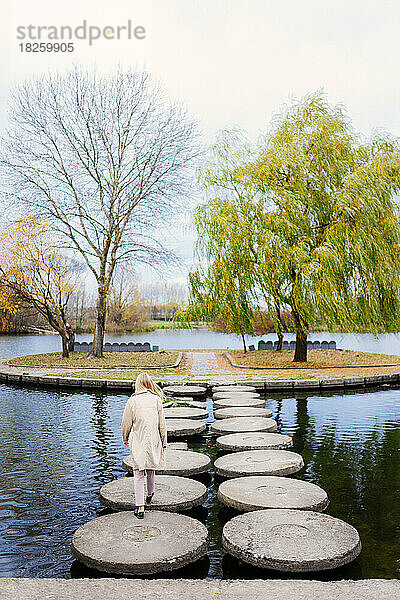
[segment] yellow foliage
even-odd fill
[[[50,306],[56,310],[65,304],[65,296],[70,294],[77,286],[73,276],[68,271],[68,262],[57,247],[49,225],[46,221],[36,215],[28,215],[13,222],[2,231],[0,237],[0,275],[3,286],[0,292],[0,306],[9,310],[15,305],[15,298],[24,301]]]

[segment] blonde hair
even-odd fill
[[[138,376],[135,382],[135,394],[145,391],[149,391],[157,395],[162,399],[164,394],[163,394],[162,390],[153,380],[148,374],[147,372],[141,372]]]

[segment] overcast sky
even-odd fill
[[[2,36],[1,40],[0,127],[5,126],[7,97],[10,88],[30,75],[57,69],[64,70],[73,63],[96,64],[97,68],[106,72],[117,64],[146,66],[161,81],[171,98],[182,100],[199,122],[207,142],[212,142],[218,130],[239,126],[246,129],[253,138],[265,128],[275,110],[293,95],[298,97],[323,87],[332,103],[341,102],[346,106],[356,128],[367,134],[377,127],[383,127],[400,136],[399,81],[399,53],[400,3],[396,0],[118,0],[69,0],[63,3],[53,1],[3,0]],[[76,41],[74,53],[34,54],[20,51],[17,27],[31,25],[78,26],[85,20],[92,26],[124,26],[130,18],[133,27],[142,25],[146,31],[146,39],[96,40],[90,47],[87,41]],[[170,227],[170,244],[179,250],[185,260],[182,269],[172,274],[172,278],[183,278],[192,261],[193,233],[188,225],[190,219],[188,215]]]

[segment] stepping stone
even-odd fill
[[[164,406],[168,403],[181,402],[185,403],[186,402],[190,402],[194,401],[193,397],[191,396],[179,396],[179,398],[170,398],[164,402]]]
[[[177,437],[194,435],[199,434],[206,430],[206,424],[202,421],[191,419],[168,418],[166,421],[167,435],[173,437]]]
[[[184,477],[165,475],[155,475],[155,495],[150,505],[146,505],[146,509],[178,512],[188,510],[203,503],[207,496],[207,490],[206,486],[198,481]],[[100,501],[103,505],[116,511],[127,510],[133,510],[136,505],[134,491],[133,477],[124,477],[126,478],[117,479],[101,487],[99,494]]]
[[[267,509],[292,509],[311,510],[321,512],[328,506],[329,500],[325,491],[317,485],[299,480],[282,477],[268,476],[248,476],[227,480],[220,484],[218,491],[218,499],[226,505],[241,511],[249,511]]]
[[[174,397],[172,398],[167,399],[169,400],[164,400],[163,405],[164,410],[165,410],[170,407],[185,406],[196,405],[194,406],[204,407],[204,403],[199,400],[198,401],[194,401],[193,397]]]
[[[213,404],[214,408],[226,408],[239,406],[248,407],[265,407],[265,400],[254,398],[238,397],[236,398],[227,398],[215,400]]]
[[[228,552],[239,559],[258,567],[289,572],[310,572],[336,568],[351,562],[361,553],[361,542],[357,530],[344,521],[319,512],[276,509],[249,512],[235,517],[224,526],[222,537],[223,546]]]
[[[225,391],[232,392],[256,392],[256,388],[254,386],[246,385],[217,385],[212,387],[213,394],[215,392],[227,392]]]
[[[170,394],[174,396],[205,396],[208,388],[204,387],[191,385],[180,385],[175,386],[168,386],[163,388],[163,393]]]
[[[206,405],[206,399],[204,398],[199,398],[195,400],[193,398],[175,397],[172,400],[172,406],[175,407],[192,407],[196,408],[205,409]]]
[[[214,417],[217,419],[223,419],[237,417],[272,417],[272,411],[268,409],[264,408],[244,407],[228,407],[224,408],[218,409],[214,411]]]
[[[206,554],[208,546],[208,535],[206,527],[199,521],[188,516],[170,512],[147,511],[143,521],[137,520],[132,511],[124,511],[98,517],[81,526],[74,534],[72,540],[72,555],[82,563],[90,567],[104,572],[129,575],[134,574],[150,574],[177,569],[195,561]]]
[[[291,437],[283,434],[263,432],[250,432],[248,433],[238,433],[221,436],[216,439],[216,444],[218,448],[232,452],[250,450],[273,449],[285,449],[293,446],[293,441]]]
[[[283,476],[292,474],[297,472],[303,468],[304,464],[302,456],[296,453],[284,450],[252,450],[228,454],[217,459],[214,463],[215,472],[221,476],[230,478],[247,476],[248,475],[270,475]]]
[[[167,443],[168,449],[183,450],[188,450],[188,446],[187,442],[169,442]]]
[[[277,424],[275,420],[269,418],[259,417],[234,417],[236,418],[222,419],[211,424],[211,431],[221,435],[232,433],[248,432],[275,431],[277,428]]]
[[[164,469],[160,469],[155,472],[158,474],[184,476],[191,476],[203,473],[208,471],[211,465],[210,458],[206,455],[201,453],[184,450],[176,450],[168,448],[166,452],[166,465]],[[133,465],[132,456],[129,455],[123,459],[122,466],[125,470],[131,473],[133,472]]]
[[[181,407],[173,407],[164,409],[164,415],[166,419],[175,418],[203,419],[208,418],[209,414],[207,410],[203,408],[186,407],[185,406]]]
[[[261,395],[254,392],[217,392],[212,395],[213,401],[224,399],[239,399],[243,398],[248,399],[261,399]]]

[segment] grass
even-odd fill
[[[400,356],[362,352],[358,352],[349,350],[317,350],[313,349],[308,351],[307,356],[307,363],[293,363],[294,351],[285,350],[281,352],[270,351],[266,350],[249,352],[245,353],[239,350],[230,350],[229,353],[235,363],[243,367],[250,367],[290,369],[300,369],[335,367],[366,366],[379,365],[400,364]]]
[[[115,334],[127,334],[148,333],[156,330],[175,329],[190,329],[190,325],[186,326],[184,324],[171,320],[163,321],[165,320],[149,320],[151,321],[146,321],[135,327],[128,330],[126,324],[120,325],[113,323],[106,323],[106,334],[114,335]],[[93,335],[94,323],[91,323],[83,328],[75,330],[78,334],[84,334]],[[196,327],[197,323],[193,323],[193,327]]]
[[[151,321],[145,322],[131,331],[134,333],[141,333],[150,332],[161,329],[163,330],[168,329],[173,329],[180,328],[176,322],[170,321],[153,320]]]
[[[87,357],[86,353],[80,352],[72,352],[68,358],[63,358],[60,352],[31,355],[13,358],[8,361],[10,364],[18,366],[41,367],[80,368],[86,369],[91,368],[100,368],[105,369],[126,367],[129,368],[162,368],[169,367],[177,362],[179,351],[162,351],[160,352],[138,352],[104,353],[104,358]]]
[[[64,377],[75,377],[85,379],[93,379],[104,380],[108,379],[115,380],[129,380],[134,381],[142,370],[140,369],[121,370],[117,369],[109,370],[105,369],[99,370],[94,369],[86,371],[82,370],[69,372],[57,373],[57,377],[61,378]],[[151,376],[156,380],[161,379],[167,375],[174,375],[175,371],[162,370],[158,371],[152,371]]]

